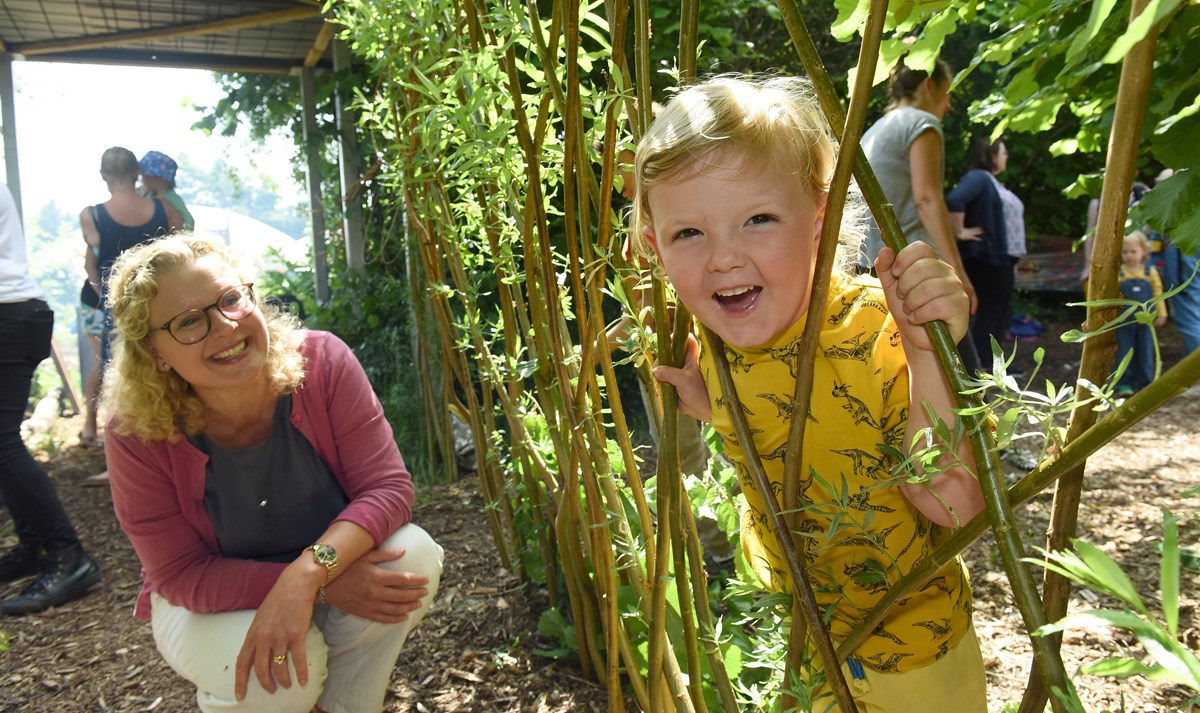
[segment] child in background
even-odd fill
[[[808,311],[818,245],[835,154],[831,135],[807,81],[788,77],[753,81],[718,77],[680,92],[653,124],[636,151],[634,231],[647,242],[686,308],[724,340],[737,391],[774,492],[780,492],[800,341]],[[841,259],[827,302],[816,307],[822,326],[801,466],[801,506],[809,574],[834,641],[842,640],[895,582],[931,551],[937,527],[967,523],[984,506],[968,443],[959,448],[959,462],[920,486],[890,476],[894,463],[880,445],[906,450],[917,431],[929,425],[927,405],[945,422],[954,422],[954,399],[922,325],[944,319],[956,341],[966,333],[970,303],[959,279],[928,245],[917,242],[898,253],[883,248],[875,264],[880,279],[849,274],[862,230],[849,218],[840,229]],[[987,709],[983,663],[972,624],[970,587],[962,563],[956,558],[891,611],[842,668],[860,711],[952,710],[984,713]],[[711,423],[723,437],[746,494],[741,539],[745,557],[767,588],[788,592],[793,587],[761,494],[749,478],[745,453],[736,440],[726,398],[717,390],[712,356],[692,348],[684,370],[658,366],[655,376],[678,387],[681,409]]]
[[[1153,337],[1150,326],[1131,319],[1117,328],[1117,352],[1115,364],[1119,364],[1131,350],[1133,355],[1127,368],[1119,380],[1114,393],[1118,397],[1126,397],[1148,385],[1154,378],[1154,354]],[[1144,303],[1163,294],[1163,286],[1157,270],[1146,263],[1149,256],[1148,242],[1144,233],[1135,230],[1124,238],[1121,254],[1122,260],[1119,276],[1119,287],[1122,297]],[[1154,328],[1161,328],[1168,319],[1166,300],[1155,302]]]
[[[175,178],[178,164],[166,154],[156,151],[148,151],[139,161],[139,169],[144,189],[148,192],[148,197],[160,198],[176,208],[180,213],[182,220],[182,229],[189,232],[194,230],[194,219],[183,200],[175,190],[176,184]]]

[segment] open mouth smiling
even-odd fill
[[[713,299],[724,311],[735,313],[748,311],[756,304],[762,292],[762,286],[743,286],[714,292]]]
[[[243,340],[227,350],[217,354],[216,354],[209,358],[214,361],[223,361],[238,356],[246,350],[247,346],[247,340]]]

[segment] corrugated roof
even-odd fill
[[[191,68],[231,71],[285,73],[299,67],[327,65],[322,58],[333,32],[321,16],[319,1],[311,0],[0,0],[0,51],[29,60],[84,62]]]

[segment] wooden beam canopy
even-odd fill
[[[9,52],[30,57],[52,53],[112,47],[163,39],[209,35],[218,33],[273,25],[318,17],[321,12],[315,8],[296,8],[286,10],[169,26],[143,30],[115,32],[111,33],[37,42],[18,43],[9,45]]]

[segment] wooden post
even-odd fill
[[[12,72],[12,57],[7,54],[0,54],[0,120],[2,124],[7,186],[13,198],[19,216],[23,219],[23,209],[21,193],[14,102],[14,86]]]
[[[339,159],[343,221],[347,266],[361,275],[365,273],[365,259],[361,189],[361,161],[355,128],[357,115],[350,107],[351,94],[347,85],[345,72],[349,69],[351,62],[349,50],[342,40],[335,39],[333,46],[334,69],[337,79],[337,88],[335,92],[336,115],[339,132]]]
[[[321,195],[320,166],[320,150],[316,119],[314,70],[310,67],[305,67],[300,70],[303,119],[303,135],[307,164],[307,173],[312,222],[313,260],[315,290],[317,302],[323,306],[329,303],[328,269],[325,239],[325,213]]]

